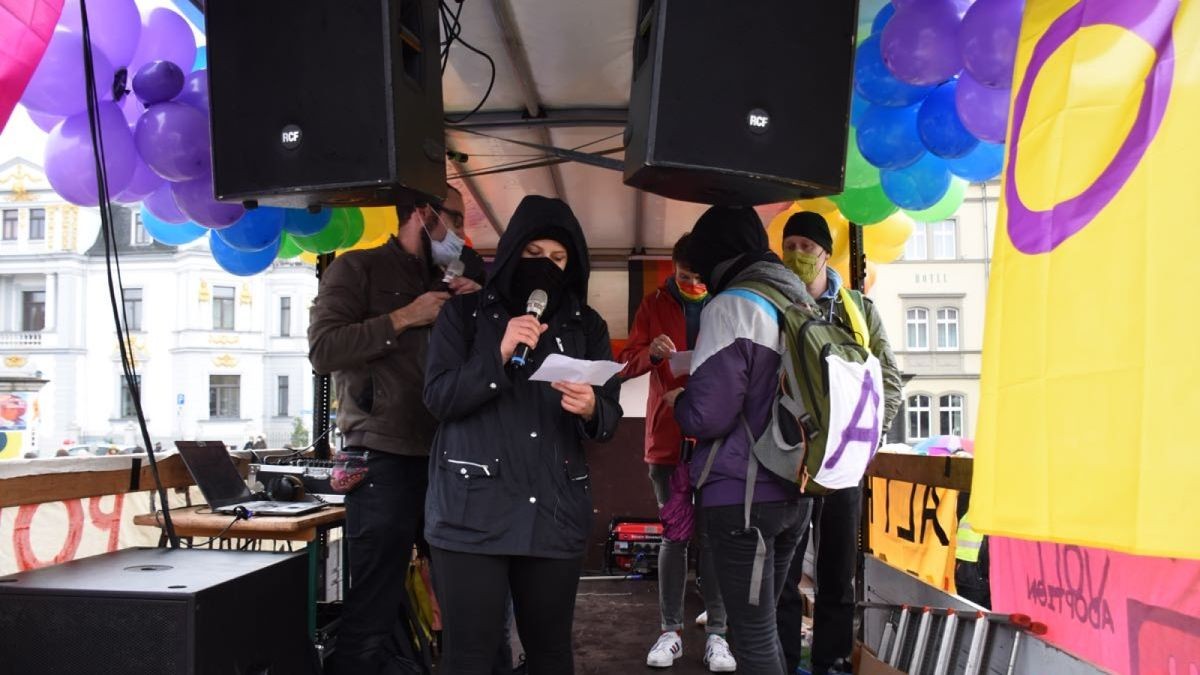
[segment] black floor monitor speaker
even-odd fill
[[[288,554],[208,550],[128,549],[0,578],[0,675],[58,674],[63,675],[307,675],[315,672],[315,652],[306,628],[306,557],[304,553]]]
[[[446,175],[437,0],[207,0],[205,11],[215,194],[217,198],[295,207],[317,204],[387,205],[404,190],[444,197]]]
[[[625,184],[670,198],[710,204],[753,205],[841,192],[843,183],[858,3],[852,0],[640,0],[634,50],[634,70],[626,135]]]

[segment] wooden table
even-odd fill
[[[315,541],[320,533],[344,524],[346,509],[342,506],[327,506],[319,511],[297,516],[279,517],[261,516],[239,521],[230,526],[234,516],[212,512],[207,505],[171,509],[171,515],[176,534],[180,537],[214,537],[220,534],[223,539],[244,539],[307,542],[309,575],[308,594],[308,627],[310,636],[316,633],[317,574],[319,559],[318,545]],[[162,512],[134,516],[134,524],[162,528]],[[345,537],[343,537],[343,569],[345,565]]]

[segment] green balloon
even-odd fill
[[[286,232],[282,234],[281,243],[277,258],[282,259],[291,259],[300,255],[304,251],[300,247],[294,240],[290,234]]]
[[[349,248],[357,244],[363,235],[364,231],[365,221],[360,209],[352,207],[342,210],[346,212],[346,228],[345,237],[338,248],[343,249]]]
[[[880,185],[876,185],[860,188],[850,188],[841,194],[829,198],[836,203],[844,216],[852,222],[861,225],[868,225],[877,223],[882,221],[897,211],[898,207],[887,197]]]
[[[334,209],[329,222],[323,229],[311,236],[292,236],[297,245],[305,251],[319,254],[326,253],[336,250],[345,238],[348,225],[348,218],[344,209]]]
[[[880,173],[878,168],[870,164],[861,153],[858,147],[856,138],[857,134],[855,128],[851,127],[849,132],[846,156],[845,188],[863,188],[880,184]]]
[[[943,198],[927,209],[916,211],[904,209],[905,213],[912,217],[916,222],[935,222],[944,220],[954,215],[963,203],[968,183],[965,179],[955,177]]]

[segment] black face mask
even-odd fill
[[[562,289],[567,279],[566,272],[551,259],[544,257],[521,258],[518,262],[513,274],[511,291],[513,296],[510,300],[523,313],[527,299],[532,292],[539,289],[545,291],[549,297],[550,301],[546,314],[551,314],[551,308],[557,305],[562,295]]]

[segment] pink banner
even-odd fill
[[[1193,675],[1200,672],[1200,561],[1136,556],[1094,548],[994,537],[989,540],[992,599],[995,611],[1025,613],[1050,627],[1045,638],[1087,660],[1120,673],[1135,675]]]

